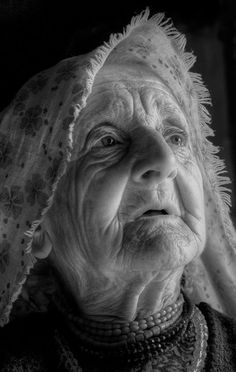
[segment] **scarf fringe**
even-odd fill
[[[193,83],[194,88],[197,94],[198,98],[200,104],[205,105],[212,105],[212,102],[209,90],[208,90],[204,84],[203,80],[200,74],[193,72],[189,72],[189,74]],[[205,106],[203,106],[202,105],[201,110],[203,110],[206,115],[210,117],[210,115],[208,111]]]
[[[185,35],[180,33],[173,25],[173,23],[171,19],[170,18],[164,19],[165,15],[164,13],[160,13],[156,15],[155,15],[148,20],[148,22],[153,23],[169,38],[173,41],[175,42],[175,44],[179,50],[180,53],[183,53],[186,45],[186,39]]]
[[[192,52],[185,52],[184,55],[184,61],[188,71],[189,70],[190,70],[195,63],[197,58],[196,57]]]

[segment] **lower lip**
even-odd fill
[[[173,217],[175,216],[171,215],[165,214],[167,215],[161,214],[157,214],[153,215],[142,215],[137,218],[137,220],[144,219],[160,219],[164,218],[164,219]]]
[[[174,223],[174,224],[179,220],[178,216],[174,215],[157,215],[159,214],[151,216],[146,216],[142,215],[138,217],[133,220],[129,221],[129,223],[139,224],[139,223],[143,224],[154,225],[161,223]]]
[[[151,228],[160,224],[168,224],[175,225],[175,226],[181,222],[182,223],[179,216],[173,215],[161,215],[149,216],[145,216],[141,215],[141,216],[136,218],[133,220],[127,221],[127,223],[137,227],[138,225],[141,228],[146,226],[147,228]]]

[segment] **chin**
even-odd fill
[[[200,242],[199,245],[195,235],[190,229],[180,218],[170,218],[164,221],[148,221],[142,219],[128,223],[124,226],[122,246],[122,254],[124,261],[124,266],[127,261],[131,267],[131,269],[144,271],[157,270],[174,270],[186,265],[200,254],[202,250]]]

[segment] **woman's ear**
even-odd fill
[[[35,257],[39,259],[43,259],[47,257],[50,253],[52,249],[52,244],[51,240],[47,231],[42,229],[40,225],[35,231],[34,233],[32,245],[32,253]]]

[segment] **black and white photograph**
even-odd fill
[[[176,1],[167,0],[99,2],[76,0],[0,0],[0,316],[0,372],[236,372],[236,93],[236,15],[234,0]]]

